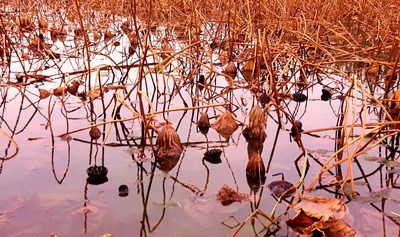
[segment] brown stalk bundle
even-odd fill
[[[166,172],[170,171],[177,163],[181,154],[183,151],[180,138],[175,130],[168,121],[158,135],[156,140],[156,144],[157,148],[155,152],[156,159],[160,169]]]
[[[216,121],[212,126],[219,134],[225,138],[229,138],[237,129],[238,127],[238,123],[237,125],[236,121],[231,112],[227,111],[218,117]]]
[[[250,159],[247,164],[246,170],[246,174],[251,177],[256,178],[260,178],[265,175],[265,168],[262,157],[261,156],[259,153],[255,153]]]

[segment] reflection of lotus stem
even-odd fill
[[[58,137],[62,137],[66,135],[68,135],[98,126],[115,123],[122,122],[130,121],[141,118],[141,115],[137,115],[130,118],[113,120],[102,122],[95,125],[93,125],[74,130],[67,133],[65,133],[58,135]],[[192,110],[211,107],[222,106],[226,104],[227,103],[220,103],[216,104],[213,104],[200,106],[180,108],[173,109],[169,109],[164,111],[153,111],[155,112],[145,114],[145,116],[155,115],[157,114],[169,112],[183,111]],[[107,136],[104,140],[105,142],[106,140]]]

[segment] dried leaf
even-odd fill
[[[177,163],[183,150],[182,147],[180,137],[172,126],[170,122],[167,121],[160,133],[158,135],[156,140],[156,144],[157,148],[155,152],[156,160],[158,164],[160,169],[166,172],[170,171]]]
[[[347,224],[347,223],[340,219],[336,219],[335,217],[331,217],[327,220],[321,220],[313,216],[308,215],[307,213],[302,210],[300,210],[295,217],[286,221],[287,225],[292,228],[293,231],[303,236],[315,236],[338,237],[351,237],[356,236],[357,232]]]
[[[39,98],[42,99],[48,98],[51,94],[50,92],[44,89],[39,89]]]
[[[248,139],[265,140],[266,136],[265,130],[266,124],[266,119],[263,111],[260,106],[256,105],[251,109],[249,119],[249,130],[244,133],[246,139]]]
[[[210,124],[208,114],[205,112],[201,114],[201,117],[200,117],[198,122],[197,125],[199,128],[206,128],[210,127]]]
[[[100,88],[96,88],[91,90],[90,89],[87,93],[87,97],[88,96],[92,98],[92,100],[94,100],[101,97],[102,95]]]
[[[246,174],[250,176],[255,178],[263,176],[265,176],[265,166],[263,162],[263,160],[260,154],[258,153],[257,153],[252,156],[247,164],[246,170]]]
[[[236,121],[231,112],[227,111],[220,115],[212,126],[212,128],[216,130],[220,135],[227,139],[237,130],[238,126],[238,125],[236,122]]]
[[[101,132],[98,127],[92,127],[89,132],[90,137],[95,140],[99,139],[101,135]]]
[[[334,198],[314,197],[306,195],[301,194],[297,194],[296,197],[302,199],[301,202],[293,204],[293,210],[302,210],[309,216],[317,218],[321,220],[328,220],[332,217],[340,218],[347,214],[348,214],[348,209],[345,203],[341,200]]]
[[[224,184],[220,190],[217,195],[217,200],[221,202],[222,205],[226,206],[231,204],[234,202],[239,202],[244,201],[249,199],[248,195],[244,193],[240,193],[234,190],[225,184]]]
[[[227,63],[229,61],[229,57],[227,51],[222,51],[219,55],[219,61],[222,63]]]
[[[56,96],[63,96],[65,94],[66,88],[64,87],[58,87],[54,89],[53,90],[53,94]]]

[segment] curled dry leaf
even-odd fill
[[[51,94],[50,92],[44,89],[39,89],[39,98],[42,99],[48,98]]]
[[[205,135],[207,134],[210,126],[209,118],[207,113],[205,112],[203,113],[202,113],[198,121],[197,125],[201,133]]]
[[[306,214],[310,216],[315,217],[321,220],[329,220],[331,217],[340,218],[348,214],[348,209],[345,203],[341,200],[334,198],[314,197],[306,195],[300,194],[294,195],[302,201],[297,203],[293,204],[293,209],[298,211],[303,210]]]
[[[237,130],[238,126],[235,119],[230,111],[227,111],[220,115],[212,126],[212,128],[216,130],[219,134],[225,138],[230,138],[231,135]]]
[[[47,19],[42,18],[41,17],[38,21],[39,28],[42,30],[47,30],[48,28],[48,24],[46,20]]]
[[[89,132],[90,137],[95,140],[99,139],[101,135],[101,130],[100,132],[99,128],[95,127],[92,127]]]
[[[224,64],[225,62],[226,64],[229,60],[229,57],[227,51],[223,50],[225,51],[222,51],[219,55],[219,61]]]
[[[58,87],[54,89],[53,90],[53,94],[56,96],[63,96],[65,94],[66,88],[64,87]]]
[[[245,201],[249,199],[248,195],[244,193],[240,193],[234,190],[225,184],[224,184],[220,190],[217,195],[217,200],[220,201],[222,205],[226,206],[231,204],[235,202],[240,202]]]
[[[87,96],[91,97],[94,100],[99,98],[103,96],[102,95],[100,88],[97,88],[90,90],[87,92]]]
[[[249,132],[247,135],[246,139],[248,139],[265,140],[266,136],[265,128],[266,124],[266,121],[264,113],[260,106],[256,105],[251,109],[249,119]]]
[[[260,74],[260,68],[256,63],[256,59],[254,58],[247,61],[246,62],[243,66],[241,70],[241,73],[243,77],[246,81],[251,81],[255,78],[258,78]]]
[[[303,236],[315,236],[338,237],[350,237],[357,236],[357,232],[349,225],[345,222],[343,220],[332,217],[327,220],[321,220],[316,217],[309,215],[302,210],[300,210],[295,217],[286,221],[287,225],[292,228],[293,231]]]
[[[237,72],[237,68],[234,63],[235,62],[230,61],[226,67],[225,68],[223,72],[224,73],[228,75],[228,76],[230,76],[225,78],[229,81],[233,80],[236,76]]]
[[[156,141],[156,145],[157,147],[155,152],[156,160],[158,164],[160,169],[165,172],[169,172],[177,163],[183,150],[182,147],[180,137],[172,126],[170,122],[167,121],[163,128],[158,135]]]
[[[250,159],[247,164],[246,170],[246,174],[252,177],[257,178],[264,176],[265,176],[265,166],[263,162],[263,160],[260,154],[259,153],[255,153]]]

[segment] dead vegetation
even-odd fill
[[[346,163],[347,169],[336,183],[344,197],[349,197],[342,189],[350,183],[351,189],[350,196],[355,195],[353,165],[355,159],[385,142],[397,148],[400,119],[400,93],[398,89],[399,37],[398,1],[359,1],[341,0],[319,1],[209,1],[187,1],[157,0],[151,1],[93,0],[31,1],[0,3],[0,19],[1,95],[0,108],[7,100],[7,90],[12,87],[22,92],[23,88],[34,85],[39,88],[38,99],[48,101],[47,125],[51,131],[52,138],[69,136],[87,129],[92,139],[99,140],[104,147],[112,126],[128,121],[139,120],[142,128],[140,147],[152,147],[158,167],[167,172],[175,167],[184,149],[178,134],[168,121],[159,133],[156,115],[162,115],[166,121],[169,114],[179,111],[195,111],[202,114],[198,125],[206,137],[210,123],[206,109],[212,108],[219,113],[212,126],[227,141],[244,122],[240,122],[235,113],[240,107],[251,106],[247,125],[242,131],[250,147],[266,140],[267,117],[281,129],[292,127],[290,134],[299,150],[298,161],[302,159],[304,164],[295,188],[303,187],[305,191],[313,190],[323,175]],[[327,101],[333,96],[340,94],[341,109],[336,126],[303,130],[298,121],[302,116],[297,109],[290,110],[287,101],[305,102],[308,98],[306,91],[322,87],[329,95]],[[52,133],[50,104],[57,98],[65,110],[65,102],[76,97],[88,108],[91,125],[70,131],[66,115],[66,131]],[[336,150],[321,166],[319,173],[305,182],[306,169],[310,158],[302,139],[303,134],[317,135],[327,130],[336,133]],[[264,167],[261,148],[256,146],[249,159],[247,174],[255,177],[263,185],[270,166]],[[378,108],[380,121],[368,122],[367,106],[373,103]],[[251,93],[253,101],[239,101],[232,99],[235,92],[240,90]],[[107,93],[113,96],[113,112],[101,121],[99,115],[108,109]],[[2,127],[0,133],[18,150],[18,146]],[[41,89],[43,83],[55,83],[51,90]],[[103,125],[110,126],[102,138],[99,128]],[[179,107],[171,106],[171,99],[179,101]],[[120,116],[121,110],[132,115],[126,118]],[[138,101],[138,106],[130,103],[131,97]],[[13,158],[16,153],[11,153],[6,159]],[[98,63],[100,57],[108,63]],[[78,65],[75,67],[64,67],[68,64]],[[120,141],[130,140],[124,136]]]

